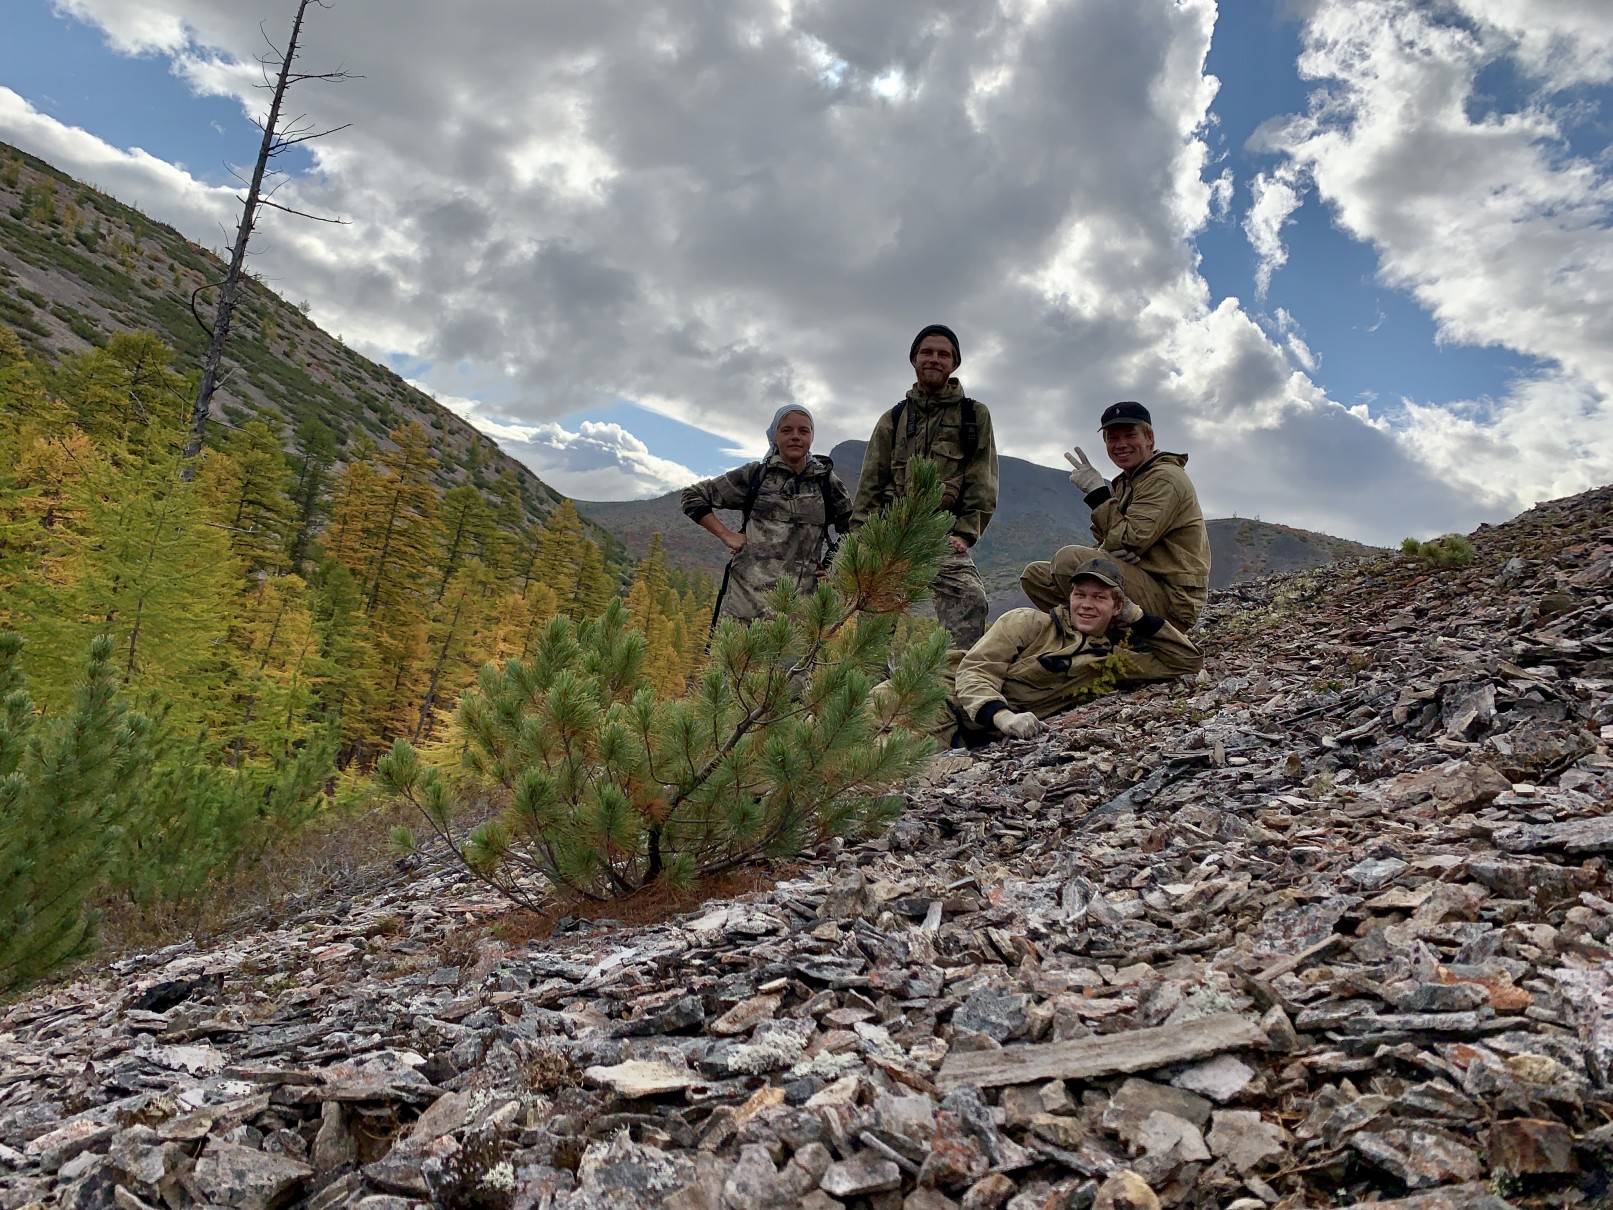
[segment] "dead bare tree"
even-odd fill
[[[283,52],[267,37],[271,51],[257,58],[263,70],[263,88],[273,90],[267,117],[256,122],[264,133],[246,194],[227,273],[221,282],[205,284],[191,295],[191,309],[199,324],[210,333],[210,344],[192,411],[184,455],[187,479],[194,471],[194,460],[203,447],[212,398],[219,384],[222,356],[240,294],[249,239],[256,226],[259,210],[265,207],[317,221],[340,223],[344,220],[314,215],[277,203],[271,198],[288,177],[272,163],[296,145],[346,129],[349,124],[318,131],[304,114],[286,121],[282,115],[286,93],[292,85],[312,80],[332,82],[356,78],[344,70],[311,74],[294,70],[306,11],[310,6],[331,7],[327,0],[298,0],[290,37]],[[196,312],[197,295],[214,286],[220,289],[210,331]]]

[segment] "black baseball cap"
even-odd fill
[[[1122,401],[1110,405],[1102,414],[1100,422],[1100,431],[1113,425],[1126,424],[1151,424],[1151,416],[1147,408],[1139,402],[1131,401]]]

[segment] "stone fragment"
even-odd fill
[[[921,1165],[917,1178],[919,1186],[961,1190],[982,1177],[993,1164],[976,1135],[968,1130],[958,1114],[943,1111],[937,1115],[936,1129],[929,1141],[930,1150]]]
[[[349,1130],[344,1111],[339,1102],[331,1101],[325,1103],[321,1111],[321,1123],[313,1143],[311,1159],[315,1172],[322,1182],[356,1161],[356,1145]]]
[[[696,1174],[694,1162],[685,1156],[648,1145],[634,1143],[624,1129],[607,1143],[596,1143],[585,1150],[578,1168],[578,1189],[558,1200],[556,1206],[565,1210],[648,1210],[662,1205],[669,1195],[691,1183]]]
[[[1394,777],[1382,786],[1382,791],[1396,805],[1409,806],[1432,800],[1443,812],[1454,813],[1473,810],[1492,801],[1499,795],[1510,791],[1512,782],[1488,765],[1452,760],[1430,768]]]
[[[123,1185],[114,1186],[113,1194],[114,1204],[121,1210],[158,1210],[158,1207],[143,1199]]]
[[[899,1188],[901,1183],[901,1171],[895,1162],[862,1151],[848,1160],[832,1163],[821,1178],[820,1188],[831,1196],[842,1199],[870,1195]]]
[[[1525,825],[1496,834],[1495,841],[1501,848],[1514,852],[1532,852],[1558,849],[1570,855],[1581,855],[1613,851],[1613,816],[1605,815],[1594,818],[1571,820],[1553,824]]]
[[[921,1187],[908,1194],[901,1204],[903,1210],[960,1210],[958,1202],[935,1189]]]
[[[54,1172],[73,1158],[87,1150],[98,1149],[108,1142],[118,1131],[116,1123],[87,1117],[67,1122],[61,1126],[27,1142],[23,1148],[24,1156],[37,1163],[44,1172]]]
[[[1338,1210],[1518,1210],[1512,1203],[1496,1195],[1486,1184],[1471,1183],[1458,1186],[1451,1186],[1430,1192],[1402,1198],[1351,1204]]]
[[[678,1068],[666,1063],[643,1060],[628,1060],[615,1065],[588,1067],[583,1077],[590,1082],[607,1088],[621,1096],[629,1098],[644,1098],[678,1092],[703,1082],[698,1074],[685,1068]]]
[[[1449,685],[1441,696],[1441,716],[1447,738],[1463,740],[1481,735],[1495,717],[1496,707],[1494,683],[1487,681]]]
[[[671,1003],[640,1016],[617,1022],[616,1033],[624,1037],[640,1037],[672,1033],[702,1025],[706,1016],[701,998],[697,996],[681,996]]]
[[[1491,997],[1488,989],[1478,983],[1423,983],[1407,982],[1389,986],[1386,990],[1394,1007],[1405,1012],[1460,1012],[1475,1009],[1488,1003]]]
[[[876,901],[873,892],[861,871],[853,871],[835,882],[830,888],[818,910],[818,918],[824,920],[849,919],[870,915],[874,909]]]
[[[1061,1148],[1072,1150],[1079,1148],[1086,1138],[1086,1128],[1079,1118],[1038,1112],[1026,1124],[1034,1134]]]
[[[1388,1171],[1410,1189],[1424,1189],[1443,1184],[1477,1179],[1483,1170],[1479,1158],[1463,1140],[1440,1130],[1421,1128],[1397,1128],[1380,1131],[1359,1131],[1349,1137],[1349,1145],[1367,1159]]]
[[[1133,1171],[1121,1170],[1108,1177],[1099,1188],[1093,1204],[1093,1210],[1160,1210],[1160,1199],[1143,1179]]]
[[[1133,1146],[1138,1145],[1138,1133],[1149,1116],[1156,1111],[1171,1114],[1201,1129],[1210,1118],[1211,1106],[1207,1100],[1191,1092],[1134,1077],[1126,1080],[1110,1099],[1102,1114],[1102,1125]]]
[[[1241,1172],[1248,1172],[1258,1167],[1265,1161],[1282,1155],[1289,1140],[1287,1133],[1278,1124],[1264,1120],[1259,1112],[1245,1110],[1216,1110],[1212,1115],[1212,1126],[1206,1141],[1212,1154],[1225,1160]]]
[[[709,1024],[708,1031],[719,1036],[734,1036],[748,1033],[763,1021],[772,1019],[783,1001],[782,996],[775,994],[753,996],[739,1003]]]
[[[931,1097],[923,1093],[897,1095],[882,1093],[875,1100],[874,1110],[876,1123],[884,1130],[921,1142],[932,1136],[936,1126],[936,1105]]]
[[[1573,1152],[1573,1138],[1567,1126],[1556,1120],[1528,1119],[1505,1119],[1491,1124],[1489,1140],[1489,1162],[1492,1169],[1514,1174],[1565,1173],[1578,1172],[1578,1167]]]
[[[1171,1163],[1184,1163],[1210,1159],[1211,1155],[1198,1128],[1191,1123],[1170,1113],[1156,1110],[1148,1115],[1136,1132],[1135,1141],[1138,1148],[1150,1157],[1162,1159]]]
[[[1391,857],[1380,859],[1366,859],[1343,871],[1343,876],[1365,891],[1378,891],[1394,879],[1407,868],[1408,863],[1398,858]]]
[[[738,1162],[734,1164],[722,1186],[721,1198],[724,1204],[739,1210],[753,1210],[771,1205],[777,1197],[778,1173],[765,1145],[749,1144],[741,1148]]]
[[[1255,1076],[1254,1070],[1233,1056],[1222,1055],[1208,1061],[1188,1067],[1173,1077],[1170,1082],[1173,1086],[1206,1097],[1220,1105],[1233,1099],[1248,1086]]]
[[[241,1210],[277,1210],[297,1199],[314,1172],[308,1165],[234,1144],[211,1138],[192,1170],[192,1180],[211,1203]]]
[[[1000,1210],[1018,1190],[1014,1180],[1002,1173],[989,1173],[969,1188],[960,1200],[960,1210]]]
[[[426,1109],[410,1128],[405,1137],[410,1140],[427,1141],[458,1130],[469,1121],[473,1110],[472,1097],[467,1093],[450,1091],[443,1094]]]
[[[993,988],[984,988],[972,993],[954,1012],[953,1023],[956,1028],[983,1034],[998,1042],[1003,1042],[1023,1031],[1026,1023],[1026,1010],[1031,998],[1024,994]]]

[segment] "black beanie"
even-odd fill
[[[955,368],[961,364],[961,350],[956,334],[948,327],[941,324],[931,324],[922,329],[914,338],[910,347],[909,361],[911,362],[916,355],[919,346],[927,336],[938,334],[944,336],[952,345],[955,357]]]

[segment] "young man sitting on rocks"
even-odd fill
[[[941,746],[976,746],[1002,736],[1026,739],[1045,729],[1045,719],[1109,690],[1199,671],[1203,664],[1203,654],[1171,623],[1125,599],[1121,569],[1107,557],[1095,557],[1058,576],[1058,587],[1065,602],[1047,611],[1024,607],[1004,614],[968,652],[951,652],[947,677],[949,710],[934,732]]]

